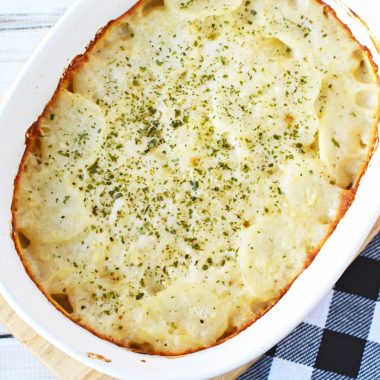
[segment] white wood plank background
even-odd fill
[[[69,6],[73,4],[75,0],[0,0],[0,99],[4,96],[9,87],[16,77],[23,65],[49,30],[57,21]],[[1,337],[8,333],[0,325],[0,376],[0,380],[37,380],[52,379],[51,375],[20,345],[13,339]],[[364,18],[376,34],[380,37],[380,0],[346,0],[346,3]]]
[[[74,3],[74,0],[0,0],[0,97],[3,97],[6,91],[14,80],[23,65],[38,45],[49,30],[57,21],[69,6]]]

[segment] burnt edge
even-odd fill
[[[102,355],[90,352],[87,352],[87,357],[91,359],[94,359],[102,361],[105,363],[111,363],[112,361],[112,360],[107,358]]]
[[[65,88],[71,82],[73,73],[81,68],[84,63],[88,61],[88,55],[96,46],[110,28],[121,20],[135,13],[149,0],[139,0],[134,6],[117,18],[109,22],[96,33],[95,37],[87,46],[84,52],[73,58],[61,77],[51,99],[44,108],[40,115],[27,131],[25,135],[25,148],[14,183],[14,188],[11,206],[12,221],[11,237],[13,241],[18,255],[29,277],[52,305],[69,319],[99,338],[105,340],[129,351],[141,354],[163,356],[169,359],[174,359],[222,344],[245,330],[270,310],[285,294],[302,273],[307,269],[336,228],[340,221],[345,215],[355,198],[356,193],[362,179],[368,167],[369,163],[379,144],[378,127],[380,120],[380,98],[370,149],[354,184],[350,190],[343,190],[337,214],[334,220],[330,225],[327,233],[318,245],[309,253],[302,269],[281,291],[279,295],[263,310],[239,329],[231,333],[227,336],[207,346],[188,350],[182,353],[155,351],[149,352],[129,347],[117,340],[100,333],[77,318],[73,317],[56,302],[50,296],[34,277],[29,265],[23,254],[17,235],[16,210],[16,197],[19,187],[20,178],[23,173],[25,163],[34,141],[39,136],[41,120],[46,117],[51,106],[55,104],[61,90]],[[369,48],[358,41],[347,24],[340,20],[335,10],[323,0],[314,0],[323,7],[323,14],[327,17],[331,16],[348,34],[366,55],[377,77],[377,83],[380,84],[379,69]],[[350,16],[359,20],[368,31],[377,50],[380,51],[380,47],[365,22],[353,11],[349,8],[351,12]],[[92,357],[98,359],[98,354],[87,353]]]

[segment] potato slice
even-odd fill
[[[260,301],[273,299],[287,284],[289,278],[293,278],[302,268],[307,250],[307,246],[304,235],[297,234],[297,225],[289,223],[288,218],[281,217],[263,217],[243,234],[242,245],[239,254],[239,261],[244,281],[248,291],[254,299]],[[295,238],[289,240],[289,235]]]
[[[81,233],[86,228],[89,223],[89,214],[85,206],[80,193],[65,182],[54,179],[48,179],[43,177],[37,182],[35,177],[32,186],[33,190],[29,194],[21,193],[26,196],[18,202],[20,206],[16,212],[19,216],[17,229],[23,232],[27,238],[33,241],[38,241],[46,243],[52,242],[69,241]]]
[[[216,341],[224,332],[227,327],[227,319],[228,313],[226,308],[212,292],[205,290],[199,283],[197,286],[188,284],[178,284],[172,286],[168,289],[161,292],[145,301],[146,312],[141,322],[141,329],[139,333],[139,340],[161,345],[161,349],[165,351],[181,352],[198,347],[204,346]]]
[[[47,116],[42,120],[40,128],[41,132],[41,152],[43,161],[47,164],[51,164],[56,165],[62,168],[67,168],[78,165],[83,165],[94,160],[97,151],[101,144],[106,127],[104,118],[100,108],[94,103],[86,99],[79,94],[74,94],[66,90],[62,90],[55,104],[50,108]]]

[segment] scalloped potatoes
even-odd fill
[[[163,1],[145,1],[104,29],[82,57],[78,57],[63,77],[53,98],[29,133],[26,150],[16,182],[13,204],[13,224],[16,247],[31,276],[51,300],[72,319],[102,337],[140,352],[172,355],[195,351],[221,342],[251,324],[273,305],[313,258],[349,206],[372,151],[377,133],[379,94],[376,70],[369,56],[328,8],[315,1],[258,0],[250,1],[167,0]]]

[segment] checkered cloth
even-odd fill
[[[346,380],[350,379],[367,380],[380,380],[380,233],[349,268],[322,302],[291,334],[272,349],[246,372],[238,380]]]

